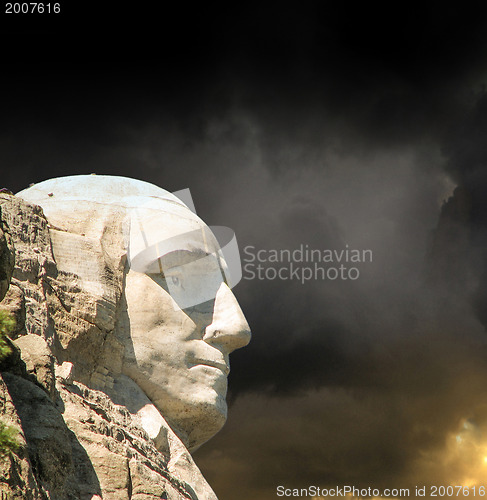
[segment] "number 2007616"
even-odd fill
[[[51,13],[55,14],[59,14],[61,10],[61,6],[60,3],[5,3],[5,14],[49,14]]]

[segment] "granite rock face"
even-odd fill
[[[130,412],[125,405],[115,403],[105,390],[97,390],[97,380],[100,387],[110,387],[109,368],[123,348],[117,337],[111,334],[115,326],[117,298],[100,291],[101,300],[97,300],[81,285],[79,276],[59,269],[52,251],[50,228],[41,208],[12,195],[0,194],[1,225],[0,230],[0,296],[6,295],[0,306],[16,317],[16,326],[11,338],[16,348],[0,377],[0,419],[18,430],[19,449],[0,461],[0,493],[8,494],[7,498],[31,500],[98,500],[151,500],[156,499],[179,500],[185,499],[216,500],[215,495],[199,471],[186,447],[162,417],[161,431],[151,437],[141,424],[139,415]],[[122,279],[114,262],[113,268],[106,267],[105,278],[117,284],[115,295],[121,293]]]
[[[160,449],[164,449],[168,424],[191,453],[218,432],[225,423],[227,415],[226,395],[230,352],[249,343],[249,327],[231,288],[233,276],[217,239],[208,226],[180,199],[160,187],[138,180],[114,176],[81,175],[51,179],[32,186],[16,195],[42,208],[49,224],[52,258],[47,256],[40,269],[45,288],[48,324],[45,337],[59,363],[73,363],[72,379],[108,394],[113,402],[127,407]],[[18,266],[36,272],[35,265]],[[56,261],[56,270],[51,269],[51,259]]]
[[[14,251],[11,237],[5,222],[2,218],[0,213],[0,300],[2,300],[7,292],[11,279],[15,261],[14,256]]]

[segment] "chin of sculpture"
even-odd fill
[[[45,181],[13,196],[0,194],[5,248],[0,263],[4,267],[6,280],[12,275],[10,288],[0,306],[16,315],[17,325],[11,336],[16,347],[12,356],[3,363],[4,417],[21,430],[24,451],[11,455],[9,467],[23,471],[10,491],[28,498],[42,498],[43,492],[53,498],[126,499],[142,495],[144,499],[216,498],[189,455],[220,430],[227,416],[226,396],[230,352],[247,344],[250,338],[249,328],[229,285],[227,267],[216,241],[204,222],[174,195],[145,182],[111,176],[75,176]],[[15,482],[0,479],[0,487]],[[12,270],[12,255],[15,250],[16,263]]]

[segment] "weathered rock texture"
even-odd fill
[[[12,241],[9,232],[5,230],[5,224],[0,215],[0,300],[3,299],[8,290],[14,266],[14,251]]]
[[[0,297],[7,292],[0,306],[15,315],[16,327],[11,336],[16,348],[8,360],[4,362],[0,382],[0,417],[5,423],[18,429],[19,449],[0,462],[0,492],[16,499],[88,500],[216,499],[185,447],[167,425],[164,446],[151,440],[138,421],[124,406],[114,404],[105,393],[95,390],[93,381],[104,376],[103,367],[111,361],[98,359],[98,354],[121,351],[122,347],[111,335],[114,300],[97,301],[79,286],[77,275],[59,271],[53,256],[48,224],[40,208],[8,194],[0,194],[1,223],[0,230]],[[106,279],[117,280],[119,276],[113,273]],[[15,249],[15,267],[12,273],[14,245]]]

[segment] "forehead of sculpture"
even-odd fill
[[[154,221],[165,220],[174,229],[178,223],[193,229],[204,224],[181,200],[171,193],[155,185],[143,181],[117,176],[77,175],[66,177],[54,178],[34,185],[18,193],[17,196],[42,207],[47,218],[54,225],[67,230],[79,233],[84,232],[88,233],[98,225],[103,227],[106,221],[115,214],[119,214],[118,218],[127,217],[139,221],[146,220],[148,225],[154,227]]]
[[[144,181],[119,176],[91,175],[78,175],[50,179],[34,185],[18,193],[16,195],[40,206],[53,204],[56,200],[63,201],[88,201],[94,203],[111,204],[129,207],[134,206],[138,197],[151,198],[185,207],[184,203],[171,193],[159,187]]]

